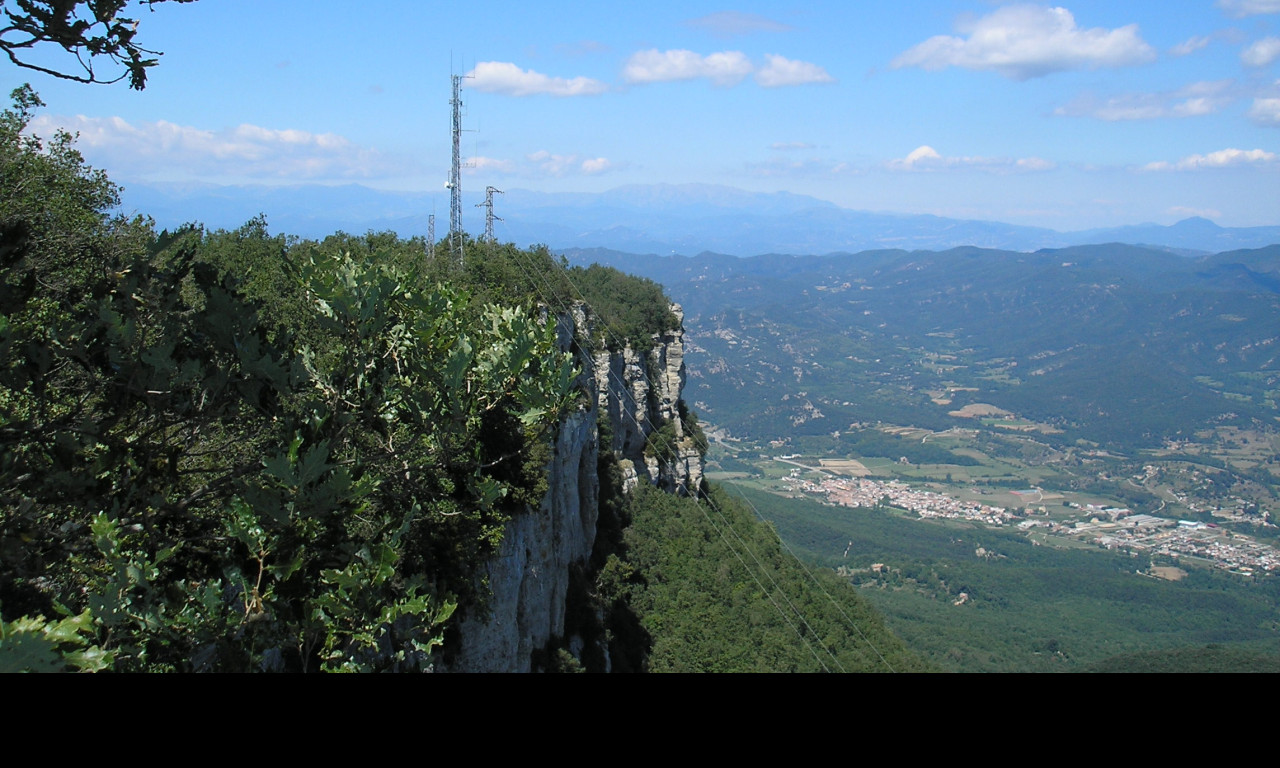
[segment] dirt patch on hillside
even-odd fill
[[[1188,572],[1180,568],[1167,566],[1152,567],[1152,573],[1155,577],[1170,581],[1179,581],[1187,577]]]
[[[965,406],[959,410],[951,411],[947,414],[954,417],[963,418],[999,417],[1004,418],[1013,416],[1012,413],[992,405],[983,403],[973,403]]]

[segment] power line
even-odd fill
[[[816,577],[811,570],[807,568],[791,547],[778,535],[777,540],[819,589],[836,608],[859,636],[872,650],[884,665],[892,672],[897,672],[874,643],[866,635]],[[752,510],[758,519],[767,522],[764,517],[745,494],[740,487],[735,486],[739,496]]]

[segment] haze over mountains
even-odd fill
[[[1095,243],[1122,242],[1204,254],[1280,243],[1280,226],[1225,228],[1203,218],[1189,218],[1169,226],[1146,223],[1114,228],[1068,232],[988,221],[951,219],[936,216],[848,210],[818,198],[788,193],[756,193],[723,186],[701,184],[624,186],[601,193],[545,193],[514,189],[494,198],[497,239],[523,246],[541,243],[554,249],[601,248],[638,253],[691,255],[706,251],[739,256],[769,253],[820,254],[891,248],[910,250],[943,250],[964,245],[1025,252]],[[234,229],[261,212],[273,231],[320,239],[338,229],[354,233],[391,230],[403,236],[426,235],[429,214],[435,212],[437,238],[448,232],[448,194],[380,191],[358,185],[269,187],[265,186],[153,185],[125,184],[123,210],[149,213],[161,228],[174,228],[193,219],[212,229]],[[478,193],[464,193],[463,227],[472,234],[484,231],[484,217],[475,205],[484,198]]]
[[[692,378],[686,395],[701,415],[739,436],[760,439],[846,430],[854,422],[880,422],[943,430],[973,424],[961,408],[994,406],[1046,426],[1044,439],[1095,442],[1123,448],[1159,445],[1165,440],[1222,425],[1275,427],[1279,401],[1280,245],[1189,258],[1156,248],[1106,244],[1022,252],[964,247],[940,251],[885,250],[820,256],[766,255],[744,258],[715,254],[670,258],[593,250],[566,250],[570,263],[610,265],[655,280],[684,308]]]

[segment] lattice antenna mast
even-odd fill
[[[464,165],[461,161],[462,103],[461,95],[462,80],[468,76],[452,75],[452,160],[450,180],[448,186],[451,192],[450,231],[450,252],[457,257],[459,265],[463,263],[461,217],[461,171]]]
[[[426,251],[429,260],[434,260],[435,252],[435,212],[428,215],[428,227]]]
[[[486,188],[486,197],[484,202],[476,204],[476,207],[482,207],[486,208],[486,224],[484,236],[485,240],[491,243],[496,242],[493,226],[495,221],[503,221],[503,219],[494,215],[493,210],[493,194],[504,194],[502,190],[497,189],[491,185]]]

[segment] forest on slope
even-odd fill
[[[937,431],[974,425],[964,406],[987,404],[1045,426],[1043,438],[1067,445],[1082,441],[1121,450],[1158,446],[1208,428],[1273,426],[1280,415],[1275,328],[1280,327],[1280,246],[1190,257],[1159,249],[1111,243],[1025,253],[962,247],[942,252],[891,250],[821,256],[767,255],[744,259],[707,253],[692,258],[624,255],[596,250],[567,252],[571,261],[611,263],[659,282],[684,306],[693,363],[701,373],[687,394],[708,420],[741,438],[764,439],[845,431],[854,423],[912,425]]]
[[[555,325],[545,319],[584,299],[623,337],[641,345],[674,320],[658,285],[605,268],[569,269],[547,251],[464,239],[462,263],[446,247],[384,233],[336,234],[318,241],[271,234],[261,217],[229,232],[195,225],[158,233],[147,219],[113,215],[120,191],[105,175],[86,166],[66,133],[45,140],[24,132],[41,101],[24,87],[0,117],[0,531],[0,668],[7,670],[226,671],[406,671],[430,668],[453,614],[486,598],[478,568],[495,550],[506,519],[536,506],[544,493],[550,437],[565,409],[576,407],[575,358],[555,345]],[[624,670],[914,669],[920,666],[849,591],[823,608],[768,532],[744,517],[734,527],[768,557],[775,586],[750,588],[697,520],[698,502],[642,491],[634,500],[606,499],[637,526],[603,525],[616,544],[591,598],[616,608]],[[803,601],[816,618],[794,635],[784,614],[764,615],[781,590]],[[690,612],[670,603],[675,594],[700,605]],[[686,633],[691,620],[708,638],[697,642]]]
[[[925,672],[930,667],[890,632],[872,607],[829,569],[807,567],[787,550],[772,527],[756,518],[748,506],[717,487],[700,500],[676,497],[643,487],[630,502],[622,556],[611,555],[602,572],[600,593],[605,601],[627,606],[643,630],[638,635],[648,638],[637,654],[644,669],[656,672]]]

